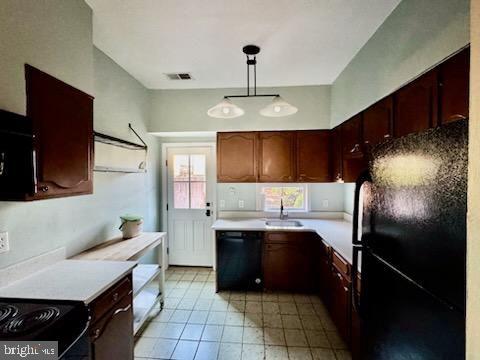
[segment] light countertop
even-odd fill
[[[303,226],[299,228],[277,229],[268,228],[265,224],[265,219],[258,218],[246,219],[219,219],[211,226],[215,230],[227,230],[250,231],[291,231],[298,232],[304,231],[315,232],[337,252],[349,262],[352,263],[352,223],[342,219],[298,219],[290,218],[287,220],[297,220],[301,222]]]
[[[75,260],[63,260],[55,263],[10,284],[0,288],[0,298],[22,298],[56,300],[75,300],[89,303],[115,283],[132,271],[138,262],[130,261],[97,261]]]

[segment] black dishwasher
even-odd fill
[[[217,231],[217,291],[222,290],[240,290],[259,291],[263,289],[262,272],[262,258],[263,232],[247,231]]]

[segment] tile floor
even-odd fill
[[[225,292],[215,293],[215,274],[210,268],[170,267],[166,274],[166,296],[164,310],[153,317],[136,339],[135,360],[156,359],[241,360],[273,359],[308,360],[344,360],[352,358],[346,348],[319,297],[300,294],[281,293]]]

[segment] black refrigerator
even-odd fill
[[[423,132],[392,140],[373,149],[368,172],[361,175],[356,184],[353,232],[354,261],[353,268],[357,269],[361,260],[361,286],[360,296],[354,291],[353,303],[361,317],[361,349],[362,359],[373,360],[416,360],[465,359],[466,251],[468,121],[464,120]]]

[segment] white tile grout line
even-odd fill
[[[215,325],[222,326],[222,332],[218,341],[220,349],[225,326],[234,326],[244,328],[246,326],[232,325],[225,325],[225,321],[221,324],[208,324],[208,317],[210,313],[215,311],[211,309],[215,300],[215,296],[207,298],[201,298],[201,293],[208,284],[214,284],[210,281],[202,281],[203,284],[201,289],[195,289],[200,291],[196,298],[193,298],[195,302],[193,309],[179,309],[178,307],[183,299],[193,299],[191,298],[185,298],[186,294],[191,287],[193,283],[199,283],[194,280],[196,276],[202,273],[208,273],[207,278],[211,276],[214,272],[213,271],[203,270],[198,271],[193,268],[186,270],[179,270],[174,268],[171,270],[167,270],[167,273],[171,271],[171,274],[166,274],[166,282],[175,282],[175,286],[180,282],[188,282],[189,286],[180,288],[174,287],[173,290],[178,289],[185,290],[184,294],[178,298],[179,300],[173,309],[168,309],[173,311],[172,315],[177,310],[190,311],[189,317],[185,323],[181,323],[183,326],[182,332],[176,340],[176,344],[172,353],[172,357],[180,341],[184,331],[193,312],[194,311],[207,311],[207,318],[205,324],[200,324],[203,326],[202,333],[199,340],[190,340],[198,343],[197,346],[194,357],[197,354],[200,342],[218,342],[214,341],[202,340],[203,334],[207,325]],[[311,354],[313,348],[310,344],[301,316],[298,306],[300,303],[297,302],[294,295],[304,295],[306,294],[286,293],[293,295],[293,303],[295,306],[300,323],[301,329],[305,337],[306,343],[308,344],[308,348]],[[265,328],[263,319],[264,315],[263,310],[263,302],[270,302],[275,303],[278,305],[281,301],[263,301],[264,297],[261,295],[259,300],[249,300],[252,301],[259,301],[262,305],[262,310],[260,313],[262,317],[262,327],[261,325],[262,332],[263,344],[258,345],[263,345],[265,354],[266,347],[264,334]],[[314,308],[314,314],[319,318],[321,327],[323,332],[326,337],[327,341],[330,345],[329,349],[338,360],[337,352],[341,349],[334,349],[332,344],[327,334],[328,331],[323,325],[320,319],[320,316]],[[188,273],[195,273],[193,279],[186,280],[178,279],[171,281],[167,280],[171,277],[171,275],[178,272],[181,273],[182,277]],[[209,300],[212,302],[207,310],[196,310],[195,306],[200,299],[205,300]],[[285,329],[282,316],[283,314],[279,313],[282,324],[283,333],[285,340],[285,346],[288,350],[285,333]],[[225,292],[229,297],[225,300],[229,305],[230,303],[231,292]],[[249,292],[245,292],[245,300],[240,300],[247,303],[247,297]],[[307,304],[315,305],[310,298]],[[244,347],[243,338],[241,343],[236,343]],[[228,306],[226,311],[219,311],[228,314]],[[171,316],[167,322],[168,323],[176,323],[170,321]],[[238,312],[240,313],[247,314],[244,310],[243,312]],[[220,350],[218,350],[217,357],[218,357]]]

